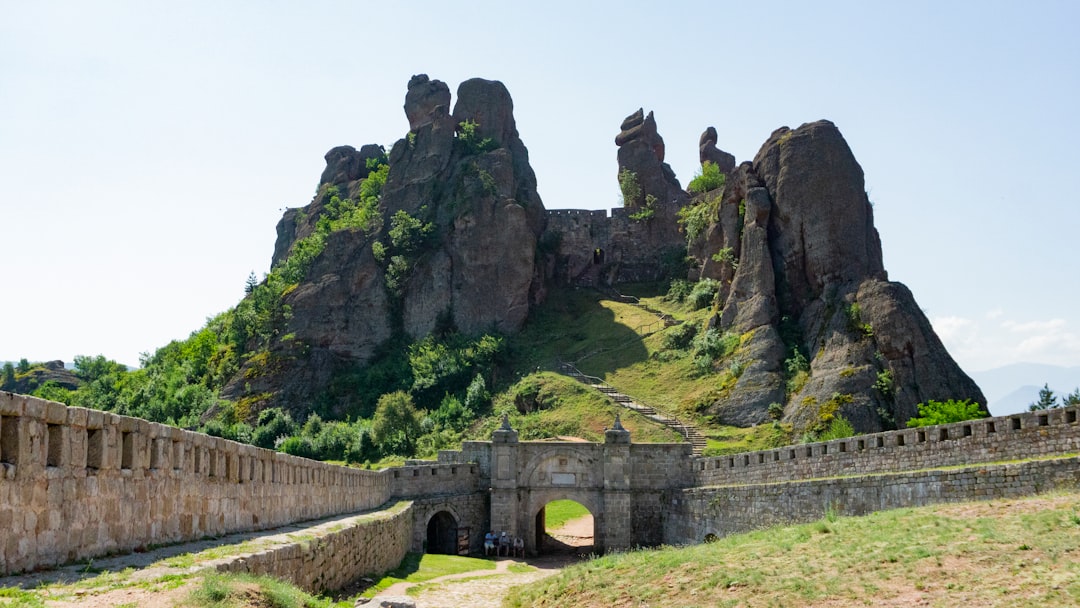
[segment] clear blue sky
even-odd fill
[[[0,359],[70,359],[77,354],[101,354],[134,365],[142,353],[186,335],[240,299],[248,272],[267,272],[281,210],[310,202],[328,149],[340,144],[393,143],[409,129],[401,107],[410,75],[424,72],[455,87],[474,75],[504,81],[515,100],[515,114],[547,208],[605,208],[617,204],[615,136],[622,118],[641,107],[655,112],[669,161],[685,186],[697,168],[697,137],[710,124],[719,130],[720,146],[746,161],[776,127],[827,118],[838,124],[864,169],[891,279],[907,283],[962,367],[972,372],[1021,361],[1080,366],[1080,295],[1075,258],[1080,215],[1078,96],[1080,92],[1080,2],[995,2],[640,2],[237,2],[3,2],[0,6],[0,206],[5,271],[0,305]]]

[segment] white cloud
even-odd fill
[[[1021,323],[1015,321],[1009,320],[1002,322],[1001,326],[1014,332],[1044,332],[1058,329],[1066,326],[1066,321],[1062,319],[1053,319],[1046,321],[1032,321]]]
[[[1047,320],[1023,320],[1007,319],[996,321],[1002,315],[992,310],[984,319],[973,319],[956,316],[947,316],[931,319],[932,325],[949,352],[964,369],[970,371],[986,370],[1014,363],[1042,363],[1067,367],[1080,365],[1080,333],[1069,326],[1065,320],[1058,318]]]
[[[1004,314],[1004,310],[1001,308],[996,308],[985,313],[985,319],[990,320],[996,319],[1000,317]]]
[[[943,340],[953,340],[970,339],[973,330],[976,324],[973,320],[960,317],[950,316],[952,317],[942,317],[930,320],[939,337]]]

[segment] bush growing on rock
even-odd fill
[[[704,161],[698,174],[692,179],[688,185],[687,190],[692,193],[698,194],[724,188],[726,181],[726,176],[720,169],[719,165],[710,161]]]
[[[952,423],[981,418],[986,415],[979,404],[966,400],[959,401],[951,399],[946,401],[929,400],[928,402],[918,404],[919,416],[910,418],[907,422],[908,427],[918,427]]]
[[[688,300],[690,306],[692,310],[697,310],[711,306],[720,286],[720,282],[713,279],[703,279],[695,284],[689,295]]]

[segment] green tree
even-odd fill
[[[951,423],[981,418],[986,415],[979,404],[965,400],[959,401],[951,399],[943,402],[931,400],[925,403],[918,404],[919,416],[910,418],[906,423],[909,428]]]
[[[485,410],[491,403],[491,396],[487,389],[485,381],[482,375],[477,374],[467,388],[464,406],[471,414]]]
[[[419,219],[412,216],[403,210],[398,210],[391,218],[388,234],[390,238],[392,246],[403,252],[410,252],[417,248],[434,229],[434,223],[425,224]]]
[[[441,429],[449,429],[460,432],[465,429],[474,417],[473,412],[465,407],[458,398],[450,394],[446,394],[441,402],[440,407],[431,414],[430,418],[437,427]]]
[[[1044,383],[1044,387],[1039,390],[1039,397],[1037,401],[1029,405],[1029,411],[1034,411],[1050,409],[1060,407],[1057,401],[1057,398],[1052,390],[1048,388],[1048,383]]]
[[[422,433],[422,414],[416,409],[411,396],[402,390],[380,396],[372,423],[371,430],[373,439],[383,453],[408,456],[413,453],[417,440]]]
[[[640,204],[642,197],[642,189],[639,183],[636,173],[628,169],[624,168],[619,173],[618,178],[622,202],[622,207],[632,207]]]
[[[816,436],[815,441],[830,441],[855,436],[855,431],[853,426],[847,419],[842,416],[836,416],[831,420],[826,428],[821,433]]]
[[[244,290],[245,294],[251,294],[255,289],[258,285],[258,280],[256,275],[254,271],[251,271],[246,281]]]
[[[257,425],[252,435],[253,445],[274,450],[276,441],[280,438],[286,438],[296,434],[297,430],[297,425],[292,419],[290,414],[278,408],[269,408],[260,412],[257,421]]]
[[[0,390],[11,390],[14,388],[16,380],[15,373],[15,366],[10,362],[5,362],[3,369],[3,373],[2,380],[0,380]]]
[[[70,404],[72,400],[72,391],[62,387],[54,380],[49,380],[32,392],[33,396],[52,401]]]
[[[1074,392],[1069,393],[1062,397],[1062,404],[1064,407],[1068,407],[1080,405],[1080,386],[1072,391]]]
[[[710,194],[700,201],[687,205],[678,211],[678,222],[686,235],[688,245],[693,244],[698,237],[704,235],[710,224],[718,218],[719,208],[723,197],[717,194]]]
[[[85,382],[90,383],[105,377],[122,373],[127,371],[126,366],[115,361],[108,359],[101,354],[95,357],[79,355],[76,355],[74,359],[75,375]]]
[[[16,370],[19,373],[27,373],[30,369],[30,365],[29,361],[25,358],[21,358],[18,363]]]

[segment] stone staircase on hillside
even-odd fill
[[[636,402],[633,398],[604,383],[600,378],[586,375],[570,363],[561,363],[557,366],[559,372],[593,388],[606,395],[623,407],[637,412],[649,419],[673,429],[692,445],[694,455],[701,456],[706,446],[706,439],[695,426],[659,412],[653,407]]]

